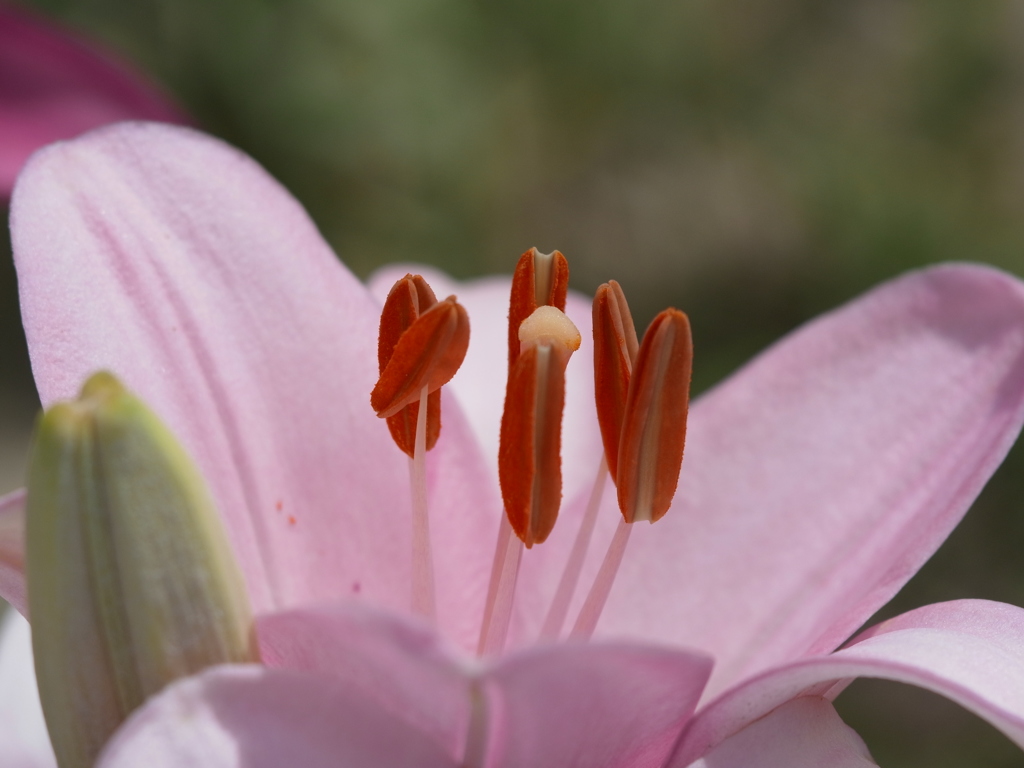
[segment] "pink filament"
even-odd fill
[[[428,391],[425,386],[420,393],[414,448],[414,457],[410,462],[410,470],[412,490],[412,610],[432,622],[436,620],[435,592],[432,551],[429,526],[425,465],[426,447],[426,424]]]
[[[540,634],[541,640],[555,640],[560,635],[571,601],[576,589],[597,519],[597,515],[607,478],[607,463],[603,453],[592,488],[585,513],[554,597]]]
[[[623,558],[632,528],[632,524],[626,523],[624,519],[620,519],[619,525],[610,544],[604,560],[581,610],[576,623],[570,634],[570,638],[589,639],[597,625]]]
[[[478,648],[478,655],[483,656],[500,654],[504,648],[509,625],[520,563],[524,546],[522,541],[514,535],[506,514],[502,515],[497,542]]]

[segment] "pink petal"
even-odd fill
[[[545,545],[525,552],[516,594],[515,612],[509,633],[509,647],[527,646],[536,639],[577,532],[601,457],[602,445],[595,413],[590,299],[571,291],[567,300],[567,313],[582,333],[584,343],[571,359],[567,371],[566,407],[563,420],[563,502],[557,525]],[[482,446],[490,481],[496,489],[498,440],[507,371],[507,331],[510,278],[490,277],[461,283],[426,265],[400,264],[384,267],[372,276],[368,285],[381,302],[396,281],[408,272],[422,274],[439,297],[456,294],[469,313],[471,328],[470,346],[464,363],[446,390],[455,394]],[[603,543],[614,528],[618,513],[611,509],[603,516],[595,541]],[[501,507],[498,500],[493,531],[486,545],[490,557]]]
[[[470,677],[465,664],[426,626],[412,623],[362,604],[348,603],[299,609],[260,617],[257,624],[262,660],[269,666],[309,672],[332,678],[354,693],[372,700],[385,711],[427,734],[448,754],[455,756],[461,754],[469,721],[469,699]]]
[[[424,733],[454,758],[462,758],[468,730],[487,757],[487,764],[504,768],[581,765],[590,768],[661,764],[696,705],[710,672],[711,660],[688,652],[625,644],[566,644],[537,647],[485,665],[461,656],[442,645],[432,631],[389,614],[350,604],[297,610],[261,618],[257,625],[265,663],[327,676]]]
[[[863,742],[855,732],[843,723],[829,702],[819,697],[802,697],[788,702],[726,741],[705,757],[692,764],[690,768],[865,768],[876,765]]]
[[[300,673],[249,666],[215,668],[173,684],[134,713],[112,739],[97,762],[97,768],[182,768],[256,768],[365,766],[375,768],[456,768],[455,763],[440,752],[428,739],[333,681]]]
[[[56,762],[43,717],[36,686],[29,625],[25,619],[11,610],[0,618],[0,764],[5,768],[56,768]]]
[[[7,197],[22,166],[33,151],[56,140],[68,138],[107,123],[128,119],[145,119],[184,123],[184,117],[155,86],[109,55],[61,31],[40,19],[5,4],[0,6],[0,198]]]
[[[625,768],[629,766],[662,766],[682,727],[695,708],[710,673],[711,659],[687,652],[638,645],[598,643],[546,645],[504,658],[485,678],[486,703],[492,714],[488,755],[500,768],[562,768],[569,765],[593,768]]]
[[[709,750],[789,699],[805,695],[823,695],[833,699],[853,677],[873,677],[913,684],[944,695],[991,723],[1016,743],[1024,748],[1024,608],[981,600],[964,600],[927,606],[887,621],[860,636],[853,644],[830,655],[800,660],[764,673],[733,688],[705,707],[688,725],[674,759],[668,764],[673,768],[684,768]]]
[[[411,602],[409,464],[369,406],[368,396],[377,376],[376,346],[379,305],[336,259],[296,201],[248,157],[214,139],[184,128],[138,123],[113,126],[42,151],[31,160],[14,193],[11,221],[23,316],[36,378],[44,404],[72,396],[89,372],[106,367],[120,376],[168,422],[202,469],[226,522],[257,611],[355,595],[403,611]],[[446,405],[446,426],[428,472],[434,484],[431,495],[439,530],[448,560],[439,570],[439,613],[456,635],[479,613],[484,587],[463,587],[486,581],[494,510],[485,508],[493,495],[456,404]],[[462,526],[457,536],[444,526]]]
[[[1018,280],[988,267],[949,264],[904,276],[809,324],[770,349],[696,404],[691,414],[686,453],[675,506],[662,522],[637,529],[598,630],[603,634],[637,636],[702,649],[716,657],[712,692],[766,667],[835,648],[908,580],[955,526],[1014,441],[1024,419],[1024,290]]]
[[[0,498],[0,597],[10,603],[23,615],[27,615],[27,601],[24,565],[24,504],[25,494],[23,490],[17,490]]]

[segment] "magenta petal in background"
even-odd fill
[[[670,512],[657,525],[638,525],[598,631],[655,640],[706,650],[716,658],[712,693],[766,667],[835,648],[903,585],[949,534],[1012,445],[1024,419],[1024,289],[1019,281],[992,268],[949,264],[903,276],[812,322],[769,349],[693,406],[678,495]]]
[[[85,131],[108,123],[130,119],[143,119],[170,122],[185,122],[182,114],[151,84],[112,57],[37,18],[6,4],[0,4],[0,200],[8,196],[20,169],[33,151],[54,141],[73,137]]]
[[[887,679],[917,685],[945,696],[993,724],[1017,744],[1024,747],[1024,608],[981,600],[964,600],[932,605],[912,611],[881,624],[858,637],[851,645],[830,655],[804,659],[764,673],[737,686],[709,704],[689,723],[669,768],[683,768],[715,746],[786,701],[802,695],[820,695],[834,698],[851,678],[864,676]]]
[[[102,129],[37,153],[20,178],[12,200],[12,235],[24,320],[36,382],[44,404],[73,396],[89,372],[106,367],[121,377],[169,424],[202,469],[225,519],[257,612],[351,595],[402,611],[410,604],[409,464],[367,402],[377,376],[376,343],[380,306],[334,256],[300,205],[254,161],[226,144],[188,129],[158,124],[128,123]],[[442,438],[427,467],[438,537],[448,558],[439,569],[439,617],[455,638],[471,644],[471,617],[479,617],[493,543],[496,496],[455,402],[448,399]]]
[[[304,768],[456,768],[455,764],[427,738],[331,680],[296,672],[248,667],[214,667],[203,674],[174,683],[134,713],[112,739],[97,762],[97,768],[276,768],[294,766]]]
[[[0,598],[6,600],[24,615],[27,615],[27,599],[24,568],[24,506],[25,494],[23,490],[17,490],[0,498]]]
[[[872,768],[876,766],[863,742],[855,732],[844,724],[828,700],[813,696],[797,698],[783,705],[722,744],[711,753],[694,763],[689,768]]]

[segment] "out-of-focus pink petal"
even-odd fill
[[[510,656],[498,663],[484,678],[483,687],[491,714],[487,754],[501,768],[561,768],[565,766],[586,766],[590,768],[624,768],[628,766],[661,766],[680,731],[697,704],[711,670],[711,660],[701,655],[647,646],[612,643],[544,645]]]
[[[43,717],[36,686],[29,625],[25,619],[12,611],[7,611],[0,621],[0,764],[5,768],[56,768],[56,762]]]
[[[349,602],[301,609],[260,617],[257,624],[262,659],[267,665],[328,676],[352,691],[373,701],[385,711],[427,734],[452,757],[461,755],[469,722],[469,699],[470,675],[464,664],[444,646],[439,636],[427,628],[365,605]]]
[[[538,647],[482,665],[446,648],[431,630],[387,613],[345,604],[285,612],[260,618],[257,627],[265,663],[328,677],[429,736],[450,755],[461,760],[467,740],[481,746],[489,765],[543,767],[660,765],[695,707],[710,672],[711,659],[687,652],[623,644],[566,644]]]
[[[136,711],[115,735],[97,762],[97,768],[270,768],[297,766],[304,768],[337,768],[341,766],[384,768],[456,768],[455,763],[442,753],[429,739],[332,680],[300,673],[252,666],[217,667],[173,684]]]
[[[52,142],[73,137],[87,130],[109,123],[129,119],[142,119],[172,122],[185,122],[182,114],[155,86],[107,54],[8,4],[0,6],[0,199],[8,196],[20,169],[33,151]]]
[[[863,742],[854,731],[844,724],[828,701],[819,697],[801,697],[785,704],[725,741],[708,755],[692,764],[689,768],[868,768],[876,765]]]
[[[948,535],[1012,445],[1024,419],[1024,288],[1018,280],[991,268],[948,264],[904,276],[815,321],[779,343],[693,406],[677,500],[668,515],[654,526],[638,525],[598,630],[605,635],[639,636],[706,650],[717,659],[712,693],[771,665],[833,649],[897,591]]]
[[[23,615],[27,615],[27,601],[24,564],[24,490],[17,490],[0,498],[0,597],[10,603]]]
[[[378,304],[336,259],[298,203],[251,159],[219,141],[185,128],[133,122],[102,129],[35,154],[18,182],[12,201],[12,233],[23,315],[35,376],[44,405],[73,395],[89,372],[106,367],[121,377],[165,419],[200,466],[226,521],[257,612],[345,596],[358,596],[401,611],[410,604],[411,536],[408,463],[368,404],[377,373]],[[494,511],[476,505],[493,493],[473,458],[477,449],[453,403],[447,403],[446,428],[429,463],[435,518],[446,515],[463,530],[445,541],[446,564],[439,570],[439,615],[459,628],[479,611],[481,589],[460,586],[486,580]]]
[[[763,673],[735,687],[706,706],[688,725],[670,767],[683,768],[718,744],[789,699],[804,695],[818,695],[834,698],[854,677],[873,677],[908,683],[942,694],[991,723],[1020,746],[1024,747],[1024,608],[982,600],[963,600],[926,606],[883,623],[861,635],[853,644],[832,654],[800,660]]]
[[[601,456],[602,447],[594,403],[593,360],[590,300],[575,292],[568,293],[566,312],[582,333],[583,343],[570,359],[566,376],[566,402],[562,431],[563,465],[563,504],[554,531],[544,545],[524,553],[509,636],[509,647],[523,647],[535,641],[577,532]],[[455,394],[482,445],[490,481],[496,489],[498,439],[507,371],[507,332],[510,277],[492,277],[458,283],[444,273],[423,264],[390,265],[375,272],[368,285],[381,302],[396,281],[409,272],[422,274],[439,297],[456,294],[470,316],[471,338],[466,360],[446,390]],[[595,541],[602,542],[611,535],[619,513],[610,509],[599,522]],[[497,529],[497,519],[487,549],[490,558]]]

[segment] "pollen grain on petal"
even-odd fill
[[[617,485],[619,505],[626,522],[631,523],[639,520],[656,521],[667,512],[675,493],[684,452],[692,362],[692,341],[689,320],[680,310],[668,309],[658,315],[646,331],[633,368],[622,427],[617,459],[618,469]]]

